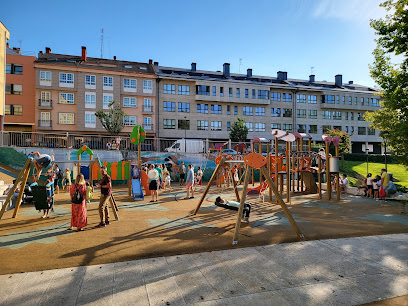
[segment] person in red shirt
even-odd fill
[[[99,206],[100,223],[97,227],[97,228],[104,227],[110,224],[109,219],[108,201],[109,201],[111,194],[112,188],[111,177],[107,174],[107,170],[105,166],[102,166],[100,170],[101,176],[102,174],[102,179],[98,185],[97,183],[97,187],[100,187],[101,191]]]

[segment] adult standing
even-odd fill
[[[157,192],[158,186],[159,175],[158,171],[154,168],[154,165],[150,165],[150,168],[148,173],[149,185],[149,190],[151,191],[152,199],[150,202],[153,202],[158,201],[158,196]]]
[[[100,187],[101,191],[99,206],[100,223],[97,227],[97,228],[104,227],[110,224],[109,219],[109,213],[108,204],[111,194],[112,188],[111,177],[107,174],[107,170],[106,166],[102,166],[100,170],[101,176],[102,174],[102,179],[98,185],[97,183],[97,187]]]
[[[186,186],[187,196],[185,199],[193,199],[194,197],[194,188],[193,190],[194,182],[194,172],[192,164],[189,164],[188,167],[186,182]],[[190,195],[190,190],[191,192],[191,198]]]
[[[54,164],[54,170],[53,168],[54,176],[54,188],[56,192],[54,193],[59,194],[59,183],[63,177],[63,173],[62,172],[60,168],[59,170],[58,164]]]
[[[185,167],[184,162],[181,162],[179,170],[180,176],[180,185],[183,185],[184,183],[185,176],[186,172],[186,168]]]
[[[386,195],[387,197],[389,185],[389,176],[386,169],[381,169],[381,185],[383,188]]]
[[[76,176],[75,184],[71,184],[70,193],[71,199],[78,194],[83,197],[81,203],[72,203],[72,209],[71,224],[70,231],[76,226],[77,231],[83,231],[83,228],[87,226],[87,217],[86,194],[86,188],[84,176],[81,173]]]

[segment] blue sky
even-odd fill
[[[10,46],[21,46],[24,51],[38,52],[48,46],[56,53],[80,55],[82,45],[87,46],[88,56],[100,58],[101,29],[104,28],[104,58],[112,58],[115,54],[119,60],[147,62],[150,58],[162,65],[189,68],[192,61],[197,63],[197,69],[208,70],[221,70],[224,62],[231,62],[231,71],[245,73],[247,68],[252,68],[254,75],[276,76],[278,70],[288,71],[288,78],[308,79],[312,67],[317,80],[334,81],[335,74],[342,74],[344,83],[352,79],[355,83],[371,86],[375,85],[369,74],[368,66],[373,60],[371,53],[375,46],[374,32],[369,26],[369,19],[385,16],[385,10],[379,7],[380,0],[261,0],[244,1],[240,0],[174,1],[167,0],[145,1],[60,1],[42,2],[25,0],[21,1],[8,1],[1,6],[0,19],[11,32]]]

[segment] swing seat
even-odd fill
[[[33,202],[35,206],[36,209],[39,210],[50,209],[47,200],[46,186],[31,186],[33,197]]]

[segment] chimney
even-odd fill
[[[8,42],[6,43],[6,47],[10,49],[10,46]]]
[[[278,80],[282,81],[287,80],[287,72],[279,71],[278,70],[277,75]]]
[[[51,53],[51,48],[50,47],[46,47],[45,49],[45,53]]]
[[[309,75],[309,82],[311,83],[315,82],[315,75]]]
[[[349,85],[352,85],[354,82],[353,81],[349,81]]]
[[[223,73],[224,77],[229,78],[230,76],[230,64],[228,63],[224,63],[223,66]]]
[[[39,59],[43,54],[43,52],[41,51],[39,51],[38,56]]]
[[[113,60],[116,60],[116,56],[113,56]]]
[[[196,71],[196,65],[198,64],[194,63],[191,63],[191,71]]]
[[[154,66],[158,66],[159,64],[159,62],[154,62]]]
[[[82,46],[82,55],[81,59],[84,63],[87,59],[87,54],[86,47],[84,46]]]
[[[153,64],[153,60],[151,59],[149,59],[149,64]]]
[[[335,76],[335,86],[338,87],[342,87],[342,75],[339,74]]]
[[[248,78],[252,77],[252,69],[247,69],[247,76]]]
[[[13,49],[12,50],[18,54],[22,53],[21,52],[21,49],[19,48],[13,47]]]

